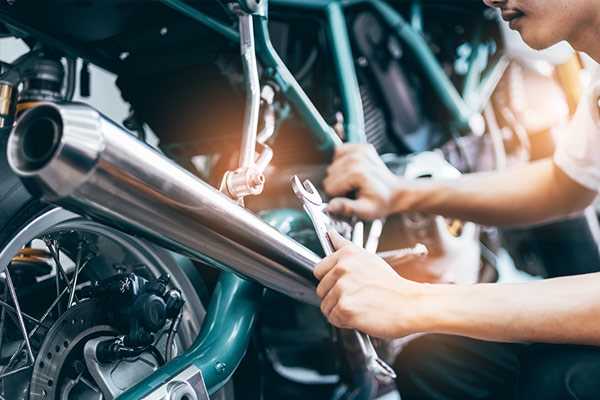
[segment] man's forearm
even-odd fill
[[[470,174],[455,180],[428,180],[416,181],[407,196],[401,195],[398,202],[399,208],[407,208],[412,211],[443,215],[450,217],[468,220],[487,225],[501,226],[522,225],[541,222],[585,208],[595,197],[595,193],[581,186],[569,178],[550,160],[545,160],[498,172]],[[409,202],[408,207],[401,202]]]
[[[416,323],[419,330],[458,335],[493,341],[570,343],[600,345],[600,273],[592,274],[518,284],[439,285],[424,285],[420,294],[415,318],[420,319]]]

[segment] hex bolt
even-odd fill
[[[218,374],[224,374],[226,371],[226,364],[222,362],[218,362],[215,364],[215,368]]]

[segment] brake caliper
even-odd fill
[[[149,281],[133,273],[121,273],[101,281],[95,281],[89,286],[82,288],[80,292],[82,297],[93,298],[101,300],[113,326],[125,334],[120,337],[104,341],[97,346],[97,358],[99,362],[106,363],[127,357],[135,356],[143,352],[154,343],[156,333],[163,329],[168,319],[175,321],[182,310],[184,302],[180,290],[168,288],[169,276],[165,275],[155,280]]]

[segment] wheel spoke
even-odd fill
[[[69,299],[67,307],[69,309],[72,307],[75,296],[75,291],[78,279],[79,272],[82,267],[83,244],[83,240],[80,240],[78,244],[76,264],[75,267],[74,275],[72,280]]]
[[[37,325],[43,325],[43,326],[49,329],[50,327],[46,325],[45,325],[39,320],[28,314],[24,312],[20,312],[24,318]],[[12,306],[6,302],[2,300],[0,300],[0,306],[3,307],[3,314],[4,313],[6,309],[16,314],[17,310]],[[3,323],[4,315],[2,314],[0,317],[0,323]]]
[[[89,225],[85,220],[83,225],[74,225],[80,221],[76,218],[72,224],[56,225],[55,221],[50,221],[53,225],[49,228],[45,219],[35,230],[19,233],[15,240],[19,247],[28,239],[30,249],[21,250],[19,254],[23,253],[20,266],[8,256],[1,259],[5,269],[0,277],[0,305],[0,353],[2,360],[0,367],[0,400],[8,400],[18,388],[10,385],[17,381],[31,385],[27,390],[40,394],[44,388],[54,397],[62,393],[64,378],[57,371],[55,376],[47,377],[48,369],[44,366],[38,369],[38,364],[43,360],[46,365],[46,347],[54,349],[55,336],[61,352],[72,351],[71,340],[66,344],[59,335],[63,322],[80,321],[80,319],[71,319],[71,315],[81,315],[81,321],[99,324],[105,319],[88,319],[88,314],[101,311],[96,308],[90,308],[94,303],[81,302],[82,294],[77,289],[87,284],[89,279],[86,268],[103,268],[99,276],[104,276],[104,269],[111,275],[119,264],[125,262],[126,267],[135,268],[139,259],[143,265],[153,262],[154,254],[137,253],[138,248],[137,241],[122,240],[123,234],[102,226]],[[76,380],[78,391],[102,394],[94,380],[84,374],[79,374]],[[182,319],[180,314],[167,335],[170,359],[176,355],[177,328]],[[111,253],[113,240],[120,250]],[[106,236],[110,240],[107,247],[102,239]],[[78,323],[68,329],[81,329]],[[64,360],[58,358],[51,362],[58,364]],[[96,257],[109,251],[110,256]],[[163,267],[162,262],[156,267]]]
[[[43,324],[48,316],[50,315],[53,310],[65,295],[67,293],[69,293],[69,287],[65,287],[60,294],[52,303],[44,313],[40,319],[40,322]],[[90,260],[86,260],[79,269],[79,273],[85,269],[85,268],[88,264]],[[31,335],[35,334],[40,325],[38,325],[32,330]]]
[[[52,303],[44,313],[40,319],[41,324],[43,324],[47,318],[56,306],[68,291],[66,287],[60,294]],[[38,325],[32,329],[31,335],[35,334],[40,325]]]
[[[64,288],[60,294],[52,303],[44,313],[40,319],[40,325],[36,325],[29,334],[30,339],[38,330],[40,326],[46,326],[43,325],[45,321],[52,312],[57,305],[68,292],[68,287]],[[22,341],[17,350],[11,359],[12,362],[12,358],[21,351],[26,342]],[[84,263],[81,269],[83,269],[88,263]],[[10,361],[9,364],[10,366]]]
[[[6,310],[3,306],[0,312],[0,356],[1,358],[4,342],[4,330],[6,314]],[[4,286],[3,297],[3,301],[6,302],[8,293],[7,294],[7,289],[5,284]]]
[[[31,364],[29,365],[17,368],[8,372],[0,374],[0,379],[2,379],[6,377],[26,370],[32,368],[33,365]]]
[[[8,266],[5,270],[6,280],[7,286],[9,290],[14,306],[16,310],[16,314],[19,324],[20,329],[26,346],[28,355],[33,364],[34,358],[33,353],[29,339],[29,335],[26,328],[21,311],[20,305],[17,296],[10,273]]]
[[[18,355],[22,352],[24,347],[26,347],[30,362],[29,366],[20,368],[1,374],[0,378],[7,376],[20,371],[24,368],[29,368],[33,365],[35,358],[29,341],[38,330],[40,326],[50,329],[44,324],[49,315],[50,315],[67,293],[69,293],[69,285],[59,292],[56,298],[47,309],[39,320],[26,314],[21,311],[16,292],[8,267],[5,269],[6,285],[16,307],[10,305],[4,301],[0,301],[0,306],[2,306],[2,317],[4,317],[7,309],[16,314],[18,323],[21,329],[23,335],[23,339],[14,353],[9,360],[6,366],[10,366]],[[24,325],[23,317],[30,320],[36,324],[36,325],[28,334]],[[56,263],[58,259],[58,253],[49,241],[46,241],[47,246],[51,253]],[[0,334],[3,334],[3,329]]]
[[[56,281],[56,292],[57,298],[61,292],[60,282],[61,278],[65,283],[69,292],[70,292],[69,280],[64,270],[60,261],[60,246],[58,240],[54,239],[44,239],[45,243],[52,255],[55,264],[56,270],[55,283]],[[57,309],[59,316],[61,313],[61,308],[59,303]],[[72,296],[71,292],[70,297]]]
[[[44,323],[48,316],[52,313],[54,309],[67,293],[69,293],[68,286],[62,290],[62,291],[46,310],[40,319],[38,324],[28,333],[27,341],[23,340],[20,344],[15,352],[11,357],[7,365],[11,365],[14,360],[23,349],[29,342],[29,338],[31,338],[38,330],[40,326],[48,327]],[[26,368],[30,368],[33,364],[34,357],[32,360],[31,365],[17,369],[13,371],[6,372],[0,375],[0,379],[4,377],[15,373]],[[80,268],[80,272],[86,267],[88,263],[84,262]],[[8,272],[8,267],[5,271]],[[7,278],[8,280],[8,273]]]

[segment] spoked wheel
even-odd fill
[[[22,224],[12,224],[10,235],[0,250],[0,399],[61,400],[81,400],[112,399],[154,371],[167,361],[189,347],[197,335],[204,315],[204,309],[197,292],[186,275],[176,264],[170,253],[116,230],[83,218],[60,208],[52,208],[39,212]]]

